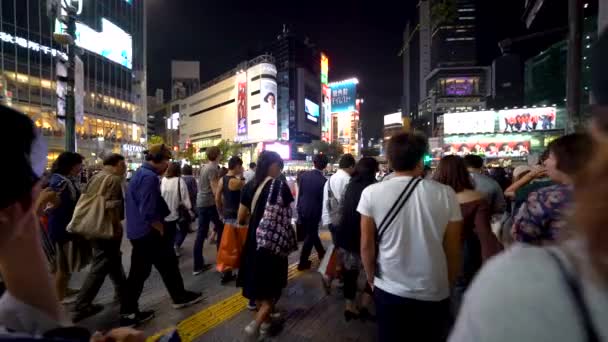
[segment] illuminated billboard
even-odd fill
[[[318,123],[320,115],[319,110],[319,105],[306,98],[305,99],[305,107],[306,119],[314,123]]]
[[[322,85],[322,98],[323,114],[322,131],[326,137],[326,141],[329,141],[329,134],[331,126],[331,91],[328,85]]]
[[[403,125],[402,117],[400,112],[396,113],[390,114],[384,116],[384,126],[397,125]]]
[[[459,134],[482,133],[495,132],[496,111],[478,111],[475,112],[447,113],[443,115],[444,127],[444,134]]]
[[[531,146],[532,137],[529,135],[521,135],[517,134],[513,135],[506,134],[492,134],[488,135],[477,135],[464,137],[460,136],[446,137],[444,139],[443,155],[455,155],[464,156],[470,154],[475,154],[490,158],[517,157],[524,157],[529,155]]]
[[[238,74],[236,79],[237,99],[237,136],[246,136],[248,132],[247,112],[247,74],[245,73]]]
[[[347,145],[351,143],[352,123],[352,112],[341,112],[337,114],[338,135],[337,139],[339,143],[343,145]]]
[[[272,151],[278,153],[280,157],[284,160],[290,160],[291,158],[291,148],[289,144],[287,144],[275,142],[276,143],[268,143],[264,145],[264,150],[267,151]]]
[[[352,79],[330,84],[331,92],[331,104],[332,102],[331,111],[332,113],[351,112],[356,111],[356,86],[358,82],[357,79]]]
[[[509,132],[526,132],[556,129],[556,107],[544,107],[542,108],[519,109],[503,110],[498,112],[499,128],[500,132],[508,133]]]
[[[328,57],[324,54],[322,52],[321,57],[321,82],[323,85],[327,85],[328,83],[329,62],[329,61]]]
[[[470,96],[479,93],[479,77],[453,77],[439,80],[440,92],[441,93],[448,96]]]
[[[261,63],[248,69],[247,76],[249,79],[248,87],[250,94],[248,108],[248,120],[249,126],[247,138],[248,141],[255,141],[259,142],[273,140],[277,140],[277,87],[276,78],[277,72],[276,68],[273,64],[265,63]],[[259,92],[254,91],[259,88]]]
[[[133,42],[131,36],[115,24],[104,18],[101,19],[102,27],[102,31],[98,32],[83,23],[76,22],[76,44],[82,48],[102,56],[127,68],[131,69],[133,56],[132,51]],[[55,26],[55,33],[66,33],[67,27],[56,19]]]

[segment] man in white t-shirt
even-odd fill
[[[370,186],[363,191],[358,208],[361,218],[361,254],[368,281],[374,290],[378,321],[379,337],[380,342],[402,340],[404,336],[415,336],[422,341],[440,341],[446,338],[449,319],[449,298],[450,286],[460,269],[460,236],[462,229],[462,216],[455,192],[449,187],[433,181],[419,178],[424,172],[423,158],[428,148],[426,138],[415,134],[402,133],[392,137],[387,146],[387,155],[391,168],[395,170],[393,178]],[[411,181],[410,191],[404,191]],[[376,253],[376,239],[378,239],[378,250]]]
[[[329,179],[325,184],[323,191],[323,199],[322,222],[322,226],[329,226],[330,231],[334,234],[332,226],[338,225],[341,214],[340,209],[340,204],[343,198],[347,186],[354,171],[356,162],[354,158],[351,154],[345,154],[340,158],[338,171],[333,175]]]

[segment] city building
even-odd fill
[[[349,153],[355,155],[359,155],[360,143],[360,105],[362,100],[357,98],[357,85],[359,82],[357,78],[353,78],[329,83],[329,87],[331,91],[331,140],[342,145],[344,149],[344,153]]]
[[[412,119],[412,126],[430,136],[441,134],[441,115],[447,112],[461,110],[481,110],[486,108],[486,99],[491,93],[491,68],[478,65],[478,55],[479,17],[477,0],[456,0],[444,2],[437,0],[421,0],[413,17],[407,24],[404,33],[404,42],[400,52],[403,62],[403,78],[404,82],[402,102],[403,112]]]
[[[100,164],[102,156],[113,152],[125,154],[134,168],[141,160],[141,155],[146,138],[146,104],[145,13],[143,0],[107,0],[89,1],[79,0],[78,4],[77,35],[76,44],[82,48],[83,76],[83,99],[84,113],[77,116],[77,151],[85,156],[87,165]],[[65,148],[65,125],[57,118],[58,98],[56,94],[57,65],[67,61],[66,49],[53,40],[53,32],[65,32],[65,26],[47,13],[47,0],[2,0],[0,16],[0,79],[3,102],[30,116],[48,139],[49,153],[48,157],[49,165]]]
[[[200,87],[200,62],[196,61],[174,61],[171,62],[171,100],[173,101],[185,98],[192,95],[198,91]]]
[[[291,159],[298,160],[305,160],[306,156],[302,151],[304,146],[312,141],[321,139],[321,129],[323,124],[321,114],[323,88],[322,83],[328,80],[322,81],[322,58],[321,53],[308,38],[302,38],[285,28],[282,33],[278,35],[276,39],[263,49],[262,53],[270,53],[276,59],[278,95],[277,101],[278,113],[279,139],[283,141],[289,141],[293,146]],[[328,70],[328,60],[326,55],[327,68],[323,67],[326,73]]]
[[[277,70],[274,58],[268,55],[264,55],[242,63],[233,69],[202,85],[200,91],[182,100],[178,101],[179,105],[172,107],[171,112],[179,118],[179,147],[183,149],[193,145],[196,152],[195,158],[203,160],[205,156],[204,151],[211,146],[215,146],[223,140],[242,144],[242,157],[245,163],[255,160],[258,153],[265,149],[277,150],[285,160],[291,159],[291,146],[287,138],[278,144],[279,128],[277,113]]]

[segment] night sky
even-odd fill
[[[197,60],[201,62],[201,81],[205,82],[232,68],[247,58],[249,52],[275,39],[281,31],[284,24],[288,24],[292,31],[301,36],[306,36],[330,57],[330,81],[356,76],[360,80],[359,91],[365,100],[361,112],[364,123],[364,134],[366,138],[380,136],[383,115],[395,112],[399,108],[402,89],[402,63],[397,54],[401,47],[403,30],[408,19],[415,10],[416,1],[408,0],[395,1],[347,0],[322,1],[282,0],[249,1],[235,0],[214,1],[202,0],[145,0],[148,7],[148,92],[152,96],[156,88],[165,88],[165,98],[170,98],[170,60]],[[486,17],[493,29],[483,34],[486,47],[481,59],[486,63],[499,53],[495,42],[517,32],[521,32],[521,13],[523,9],[523,0],[508,1],[492,1],[492,3],[508,3],[487,8],[493,13]]]

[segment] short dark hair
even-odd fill
[[[391,168],[397,171],[409,171],[414,170],[421,161],[428,149],[428,143],[426,138],[422,134],[402,132],[392,136],[387,145],[387,157]]]
[[[255,169],[256,168],[256,164],[255,162],[251,162],[249,165],[250,170],[251,169]]]
[[[370,181],[375,181],[376,177],[376,173],[378,172],[379,168],[379,163],[375,158],[371,157],[363,157],[356,163],[355,170],[355,175],[358,179],[362,179]]]
[[[276,100],[276,98],[274,94],[275,93],[269,92],[270,93],[266,94],[263,100],[268,103],[270,101],[268,100],[271,95],[274,99],[275,97],[275,102]]]
[[[479,169],[483,168],[484,162],[483,158],[477,155],[473,154],[469,154],[464,157],[464,161],[466,166],[470,168]]]
[[[354,167],[356,163],[355,159],[352,154],[344,154],[340,159],[339,164],[339,168],[341,169],[345,169],[349,168]]]
[[[448,155],[441,159],[435,172],[433,178],[437,182],[450,186],[457,193],[461,192],[468,189],[470,190],[475,189],[470,175],[467,169],[463,158],[455,155]]]
[[[119,163],[120,162],[125,160],[125,157],[119,154],[114,153],[112,154],[111,154],[105,158],[104,157],[103,164],[105,166],[117,166]]]
[[[234,156],[230,158],[228,162],[228,169],[230,170],[234,170],[236,167],[244,165],[243,164],[243,162],[241,158],[237,156]]]
[[[207,148],[205,151],[207,157],[209,161],[213,162],[216,161],[221,153],[220,149],[217,146],[214,146]]]
[[[52,166],[52,173],[60,174],[64,176],[68,175],[75,166],[83,163],[84,157],[78,153],[72,152],[66,152],[61,153],[57,158]]]
[[[323,154],[316,154],[313,158],[313,164],[316,169],[322,170],[326,168],[329,162],[327,156]]]
[[[181,170],[180,163],[178,162],[171,162],[168,167],[166,173],[166,177],[169,178],[177,177],[181,176]]]
[[[582,170],[589,161],[593,154],[593,141],[589,135],[580,133],[571,134],[565,135],[552,141],[548,146],[550,153],[554,155],[557,161],[556,168],[569,176],[575,176],[578,172]]]
[[[191,175],[193,174],[193,170],[191,165],[187,165],[187,164],[182,167],[182,174],[185,175]]]

